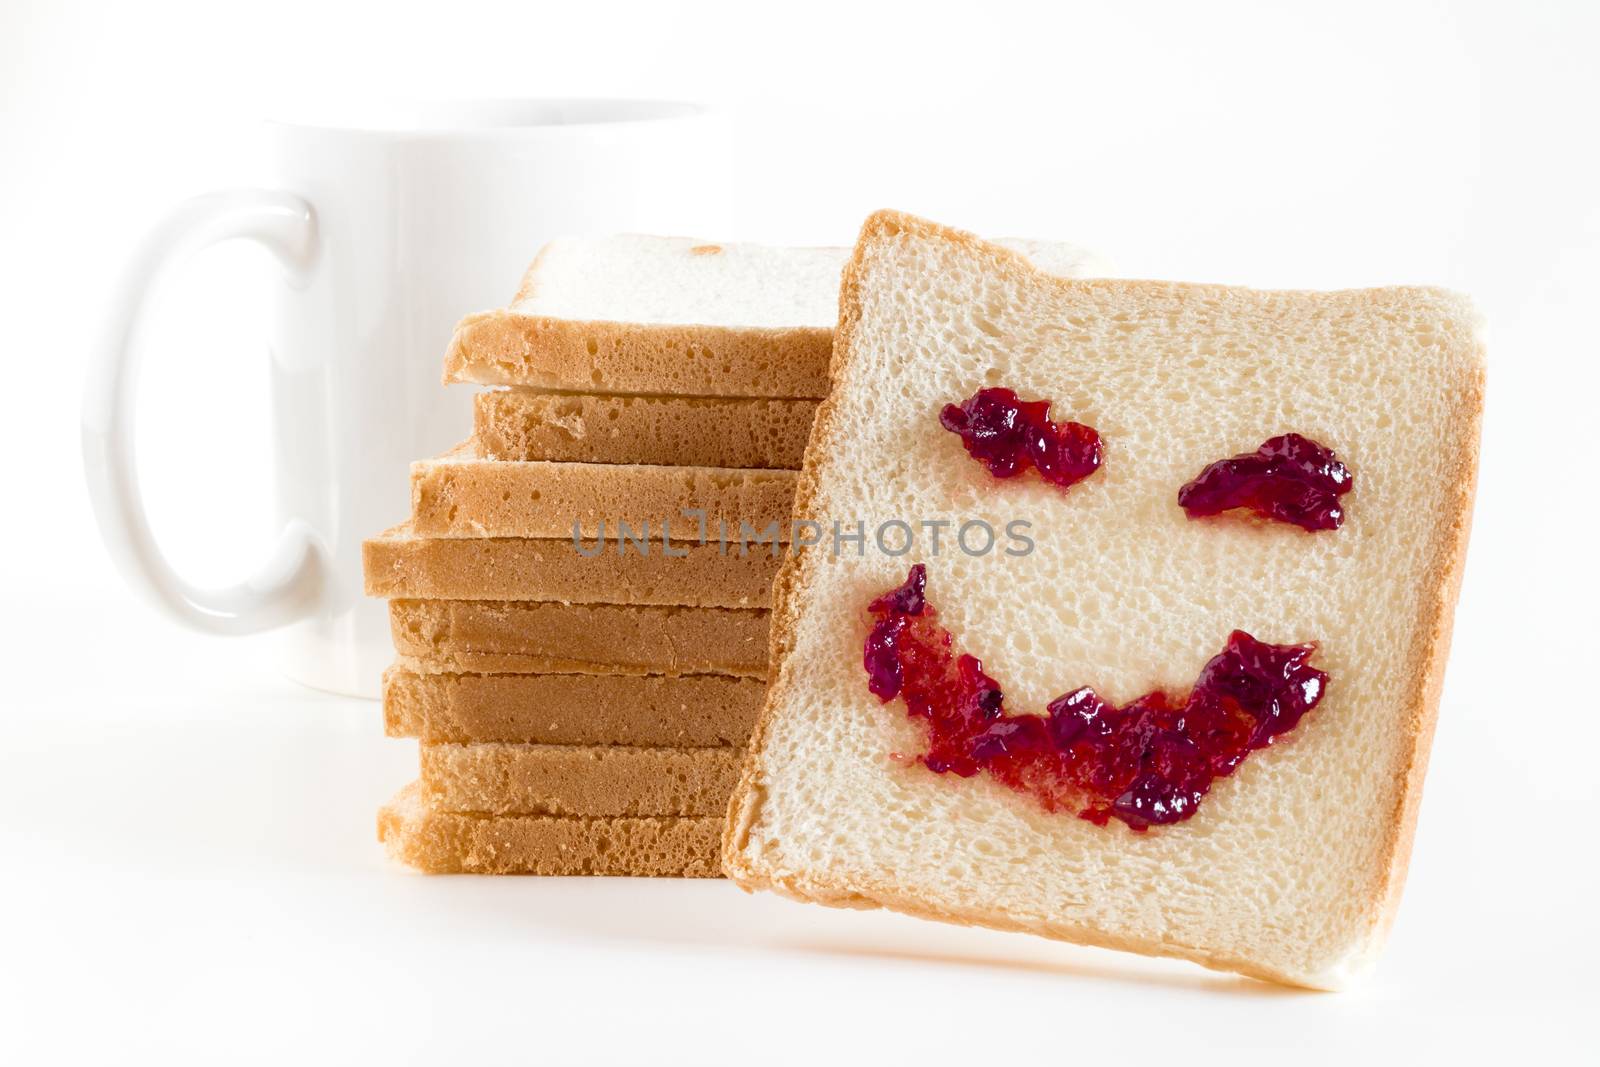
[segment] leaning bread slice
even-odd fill
[[[446,358],[444,381],[521,385],[564,391],[750,397],[819,398],[826,395],[840,270],[848,249],[779,247],[636,235],[552,240],[539,252],[510,308],[467,316],[457,327]],[[1063,244],[1017,243],[1047,269],[1078,276],[1101,269],[1086,253]]]
[[[805,553],[783,566],[774,596],[774,682],[734,799],[724,845],[725,870],[742,885],[834,905],[880,905],[915,914],[1193,960],[1212,967],[1313,987],[1336,987],[1367,966],[1380,944],[1402,890],[1468,534],[1483,386],[1483,355],[1473,311],[1462,298],[1430,288],[1308,293],[1146,282],[1074,282],[1046,276],[1003,248],[906,216],[883,212],[868,221],[844,279],[835,389],[820,411],[797,501],[797,517],[821,521],[1028,523],[1032,545],[930,549],[925,535],[910,555]],[[870,600],[902,582],[912,561],[926,562],[927,597],[959,648],[980,657],[1014,716],[1085,685],[1121,706],[1155,690],[1182,694],[1235,628],[1276,644],[1317,643],[1314,664],[1327,673],[1325,697],[1296,727],[1216,782],[1189,819],[1136,832],[1116,819],[1101,826],[1005,786],[986,770],[963,779],[916,760],[931,736],[898,699],[884,703],[870,692],[862,660]],[[1192,522],[1176,502],[1178,489],[1208,465],[1291,431],[1331,446],[1354,473],[1342,528],[1317,532],[1230,515]],[[1104,441],[1104,467],[1065,493],[1034,474],[995,480],[940,423],[941,409],[986,385],[1053,401],[1052,418],[1096,426]]]
[[[542,393],[523,389],[499,389],[476,394],[474,439],[483,459],[786,469],[799,469],[817,405],[816,400],[723,398]]]
[[[412,529],[423,537],[595,538],[598,553],[602,537],[638,545],[638,551],[661,553],[664,540],[698,538],[738,547],[765,538],[768,553],[787,541],[796,472],[726,468],[542,462],[504,462],[479,458],[471,441],[440,457],[412,464]]]
[[[391,633],[400,655],[425,659],[436,669],[473,672],[573,672],[675,675],[690,674],[729,674],[755,678],[765,678],[769,637],[769,613],[765,610],[631,605],[585,605],[516,601],[395,599],[390,602]]]
[[[397,737],[416,737],[426,742],[505,742],[575,746],[618,745],[685,748],[746,745],[767,686],[761,680],[717,675],[660,676],[650,675],[437,673],[416,661],[401,659],[385,671],[382,694],[386,734]]]
[[[766,608],[778,562],[768,551],[729,551],[713,537],[702,543],[691,540],[654,546],[647,554],[612,540],[601,553],[591,554],[592,545],[575,546],[570,536],[550,539],[504,538],[424,538],[407,522],[363,542],[363,569],[366,594],[375,597],[552,601],[583,604],[682,605],[733,608]]]
[[[378,836],[393,859],[426,873],[518,874],[555,876],[719,877],[717,846],[722,824],[721,818],[590,818],[535,816],[488,816],[437,811],[427,805],[419,783],[412,783],[379,811]]]

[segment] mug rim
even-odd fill
[[[543,135],[656,125],[702,119],[715,115],[715,108],[700,102],[654,98],[602,97],[469,98],[465,99],[386,99],[345,101],[331,105],[321,104],[266,118],[266,125],[280,129],[378,136],[494,136]]]

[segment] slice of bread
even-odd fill
[[[565,818],[542,816],[488,816],[434,811],[425,803],[419,782],[404,788],[378,815],[378,836],[393,859],[427,873],[520,874],[552,876],[604,875],[609,876],[720,877],[716,854],[723,821],[719,818]]]
[[[403,659],[385,671],[382,695],[386,733],[395,737],[415,737],[427,742],[503,742],[560,745],[625,745],[663,747],[707,747],[746,745],[767,687],[758,679],[711,675],[689,675],[678,677],[575,674],[468,674],[428,672]]]
[[[767,551],[724,552],[718,543],[676,542],[669,557],[657,542],[647,556],[612,543],[597,557],[579,553],[568,535],[558,539],[493,538],[443,539],[420,537],[407,522],[363,542],[365,593],[374,597],[545,601],[742,608],[767,606],[779,561]]]
[[[435,810],[496,814],[531,814],[565,816],[651,816],[696,817],[719,816],[726,811],[742,750],[737,748],[532,745],[494,742],[469,744],[429,743],[421,744],[421,780],[426,800]]]
[[[1373,960],[1400,896],[1435,718],[1474,490],[1484,367],[1477,317],[1463,298],[1433,288],[1291,293],[1151,282],[1075,282],[1047,276],[999,246],[907,216],[884,212],[868,220],[843,282],[835,389],[819,412],[796,509],[806,519],[1031,522],[1032,553],[970,555],[949,544],[902,558],[807,551],[784,566],[775,589],[773,683],[731,811],[723,863],[741,885],[833,905],[870,906],[1160,955],[1303,986],[1336,988]],[[927,738],[899,700],[885,704],[868,691],[862,656],[871,598],[900,584],[914,561],[927,562],[927,593],[943,624],[1002,686],[1010,715],[1033,710],[1082,685],[1120,704],[1157,689],[1182,694],[1235,627],[1271,643],[1317,642],[1315,664],[1328,673],[1326,697],[1295,729],[1218,781],[1190,820],[1140,833],[1055,812],[991,778],[936,774],[912,759]],[[1232,515],[1191,522],[1175,502],[1178,489],[1210,463],[1292,430],[1333,448],[1354,473],[1343,528],[1316,533]],[[1094,425],[1104,438],[1104,468],[1065,493],[1034,475],[995,480],[940,423],[940,410],[988,384],[1053,401],[1053,417]]]
[[[772,527],[780,541],[787,543],[796,472],[726,468],[536,462],[502,462],[478,458],[470,441],[439,458],[412,463],[412,528],[419,536],[447,538],[481,537],[572,538],[575,528],[584,537],[597,538],[603,532],[614,546],[619,533],[638,537],[659,554],[664,533],[681,540],[699,537],[701,515],[708,538],[720,541],[719,531],[726,530],[731,552],[738,552],[734,539],[744,522],[755,536]]]
[[[519,389],[483,391],[475,396],[475,439],[482,457],[497,460],[546,461],[784,469],[799,469],[817,405],[815,400],[616,396],[541,393]]]
[[[801,398],[826,396],[840,272],[848,249],[772,247],[665,237],[619,236],[554,240],[539,252],[510,308],[468,316],[458,325],[445,361],[445,381],[519,385],[578,392]],[[1103,269],[1089,255],[1070,246],[1031,242],[1011,242],[1046,269],[1077,276]]]
[[[848,250],[836,248],[784,248],[633,235],[553,240],[539,252],[510,308],[467,317],[458,326],[446,357],[445,380],[583,391],[727,396],[818,397],[825,396],[839,274]]]
[[[626,605],[581,605],[517,601],[427,600],[394,599],[390,603],[391,629],[396,650],[402,655],[424,659],[436,669],[476,672],[569,672],[659,674],[714,673],[764,678],[766,673],[770,617],[766,610]]]

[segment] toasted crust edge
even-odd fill
[[[544,877],[601,876],[719,878],[714,852],[716,818],[485,816],[433,811],[422,796],[421,783],[414,781],[401,790],[377,812],[376,835],[390,859],[424,874],[490,874]]]
[[[960,925],[1034,933],[1057,940],[1156,956],[1183,958],[1212,969],[1310,989],[1337,989],[1376,954],[1397,911],[1408,868],[1464,566],[1476,486],[1485,383],[1484,346],[1480,330],[1474,340],[1477,359],[1469,371],[1452,434],[1454,494],[1441,527],[1447,531],[1424,578],[1431,612],[1420,620],[1405,704],[1412,741],[1398,773],[1403,781],[1381,853],[1387,859],[1367,903],[1372,935],[1353,965],[1325,975],[1288,974],[1188,945],[1111,937],[1090,928],[1044,922],[1029,923],[989,908],[954,910],[933,906],[893,885],[867,882],[851,885],[802,874],[778,878],[751,861],[745,851],[765,799],[763,754],[778,700],[795,681],[791,660],[798,594],[810,575],[812,553],[791,554],[779,569],[773,590],[770,668],[772,680],[731,798],[723,835],[722,864],[725,875],[746,892],[764,888],[802,902],[860,909],[879,908]],[[830,370],[831,381],[842,382],[852,356],[854,335],[861,316],[860,276],[867,247],[874,239],[906,233],[946,240],[997,259],[1004,268],[1048,276],[1063,285],[1086,284],[1048,275],[1019,254],[968,233],[898,211],[881,209],[866,220],[842,275],[839,318]],[[820,462],[838,432],[834,394],[820,404],[797,487],[794,520],[812,519]],[[1181,284],[1182,289],[1206,290],[1211,286]]]
[[[1449,440],[1457,446],[1452,459],[1453,506],[1440,518],[1445,535],[1438,540],[1432,564],[1424,576],[1424,587],[1431,591],[1418,631],[1422,636],[1414,652],[1407,704],[1411,742],[1399,773],[1402,788],[1388,827],[1384,866],[1370,905],[1374,920],[1367,955],[1370,960],[1380,950],[1397,913],[1409,868],[1424,783],[1439,713],[1445,672],[1454,629],[1455,611],[1463,579],[1476,493],[1487,373],[1481,325],[1473,340],[1478,359],[1464,383],[1464,395],[1454,411],[1454,425]]]
[[[490,385],[514,385],[598,393],[699,395],[739,398],[819,399],[827,395],[834,330],[826,327],[732,327],[565,319],[500,309],[466,316],[456,326],[444,362],[443,383],[467,382]],[[660,372],[664,365],[684,371],[677,380]],[[609,375],[594,366],[599,358],[611,365]]]
[[[656,522],[679,515],[686,507],[703,509],[707,518],[739,523],[738,533],[748,524],[755,538],[774,526],[776,543],[787,544],[793,528],[790,521],[796,470],[641,464],[600,464],[564,461],[485,460],[475,439],[467,439],[441,455],[411,462],[411,528],[420,538],[555,540],[573,536],[597,537],[601,531],[595,514],[602,509],[587,503],[622,496]],[[551,500],[564,494],[573,500],[573,526],[546,526],[556,509]],[[528,508],[520,498],[530,492],[545,494],[540,507]]]

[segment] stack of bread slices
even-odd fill
[[[555,241],[538,254],[510,308],[467,317],[459,326],[446,359],[445,381],[497,386],[476,396],[474,436],[445,455],[412,466],[412,519],[364,546],[368,593],[389,598],[397,660],[383,679],[386,732],[421,741],[421,775],[380,813],[380,835],[396,858],[428,872],[716,876],[720,831],[742,753],[766,692],[769,588],[787,543],[794,485],[817,402],[825,393],[843,249],[781,249],[643,237]]]
[[[397,661],[384,677],[383,702],[387,733],[421,741],[421,775],[380,813],[380,836],[397,859],[430,872],[718,876],[721,828],[746,744],[766,693],[770,585],[789,546],[794,488],[817,405],[827,390],[844,248],[769,248],[661,237],[618,236],[551,242],[535,258],[511,307],[463,319],[446,356],[445,382],[494,386],[476,397],[474,436],[443,456],[413,465],[411,520],[365,543],[366,591],[389,599]],[[1060,274],[1089,271],[1085,256],[1068,246],[1010,243]]]

